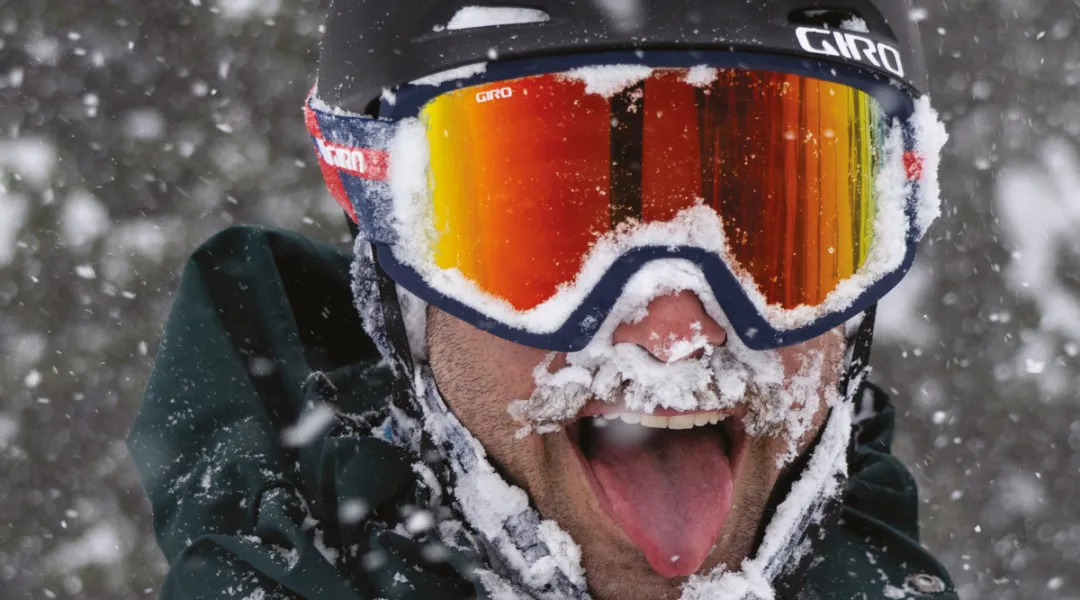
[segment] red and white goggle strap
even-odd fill
[[[328,189],[333,197],[357,225],[366,238],[375,242],[391,242],[393,237],[388,225],[391,206],[391,196],[388,178],[389,146],[395,126],[393,122],[363,116],[342,114],[319,109],[312,105],[317,102],[313,89],[304,105],[305,123],[313,142],[318,162]]]

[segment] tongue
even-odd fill
[[[652,569],[664,577],[689,575],[699,569],[714,544],[731,506],[732,478],[723,440],[717,432],[704,427],[698,427],[688,430],[653,429],[650,439],[636,444],[626,444],[599,434],[589,461],[596,479],[610,503],[611,515],[645,555]]]

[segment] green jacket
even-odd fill
[[[290,232],[236,226],[217,235],[199,248],[186,265],[143,401],[128,442],[152,508],[158,541],[170,566],[160,597],[166,599],[378,598],[419,599],[489,596],[470,571],[483,557],[461,550],[450,550],[433,562],[423,542],[402,534],[402,508],[420,496],[424,483],[413,469],[416,456],[369,434],[385,413],[389,379],[352,303],[349,254]],[[890,452],[894,421],[892,405],[878,392],[874,416],[860,422],[840,519],[830,527],[796,597],[809,599],[922,598],[941,600],[957,598],[947,572],[918,542],[916,489],[911,475]],[[286,447],[281,435],[312,402],[328,402],[340,412],[323,436],[301,447]],[[342,503],[359,499],[367,510],[364,519],[339,519]],[[918,593],[936,586],[944,585],[943,592]]]

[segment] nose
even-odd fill
[[[666,363],[674,362],[687,357],[701,357],[706,345],[719,346],[726,341],[726,331],[706,313],[700,300],[694,292],[684,291],[655,298],[647,306],[647,315],[638,322],[622,322],[612,334],[612,344],[633,343],[648,351],[654,358]]]

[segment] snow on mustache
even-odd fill
[[[839,399],[836,386],[823,383],[839,377],[840,361],[826,361],[825,352],[819,349],[797,353],[786,366],[779,351],[752,351],[738,339],[697,266],[680,258],[650,262],[630,280],[613,310],[587,348],[566,355],[566,366],[550,371],[556,353],[550,353],[533,371],[536,387],[528,399],[511,402],[509,412],[523,426],[516,435],[543,434],[559,431],[566,422],[575,418],[591,398],[618,405],[625,411],[651,413],[661,408],[683,411],[724,411],[746,404],[743,425],[749,435],[781,437],[787,440],[789,451],[779,458],[782,463],[795,456],[798,441],[812,426],[812,420],[824,401],[830,407]],[[612,332],[622,322],[638,322],[647,316],[647,304],[654,298],[686,290],[696,293],[707,314],[728,332],[723,346],[713,346],[700,334],[684,339],[666,341],[665,349],[672,361],[662,362],[634,343],[611,344]]]

